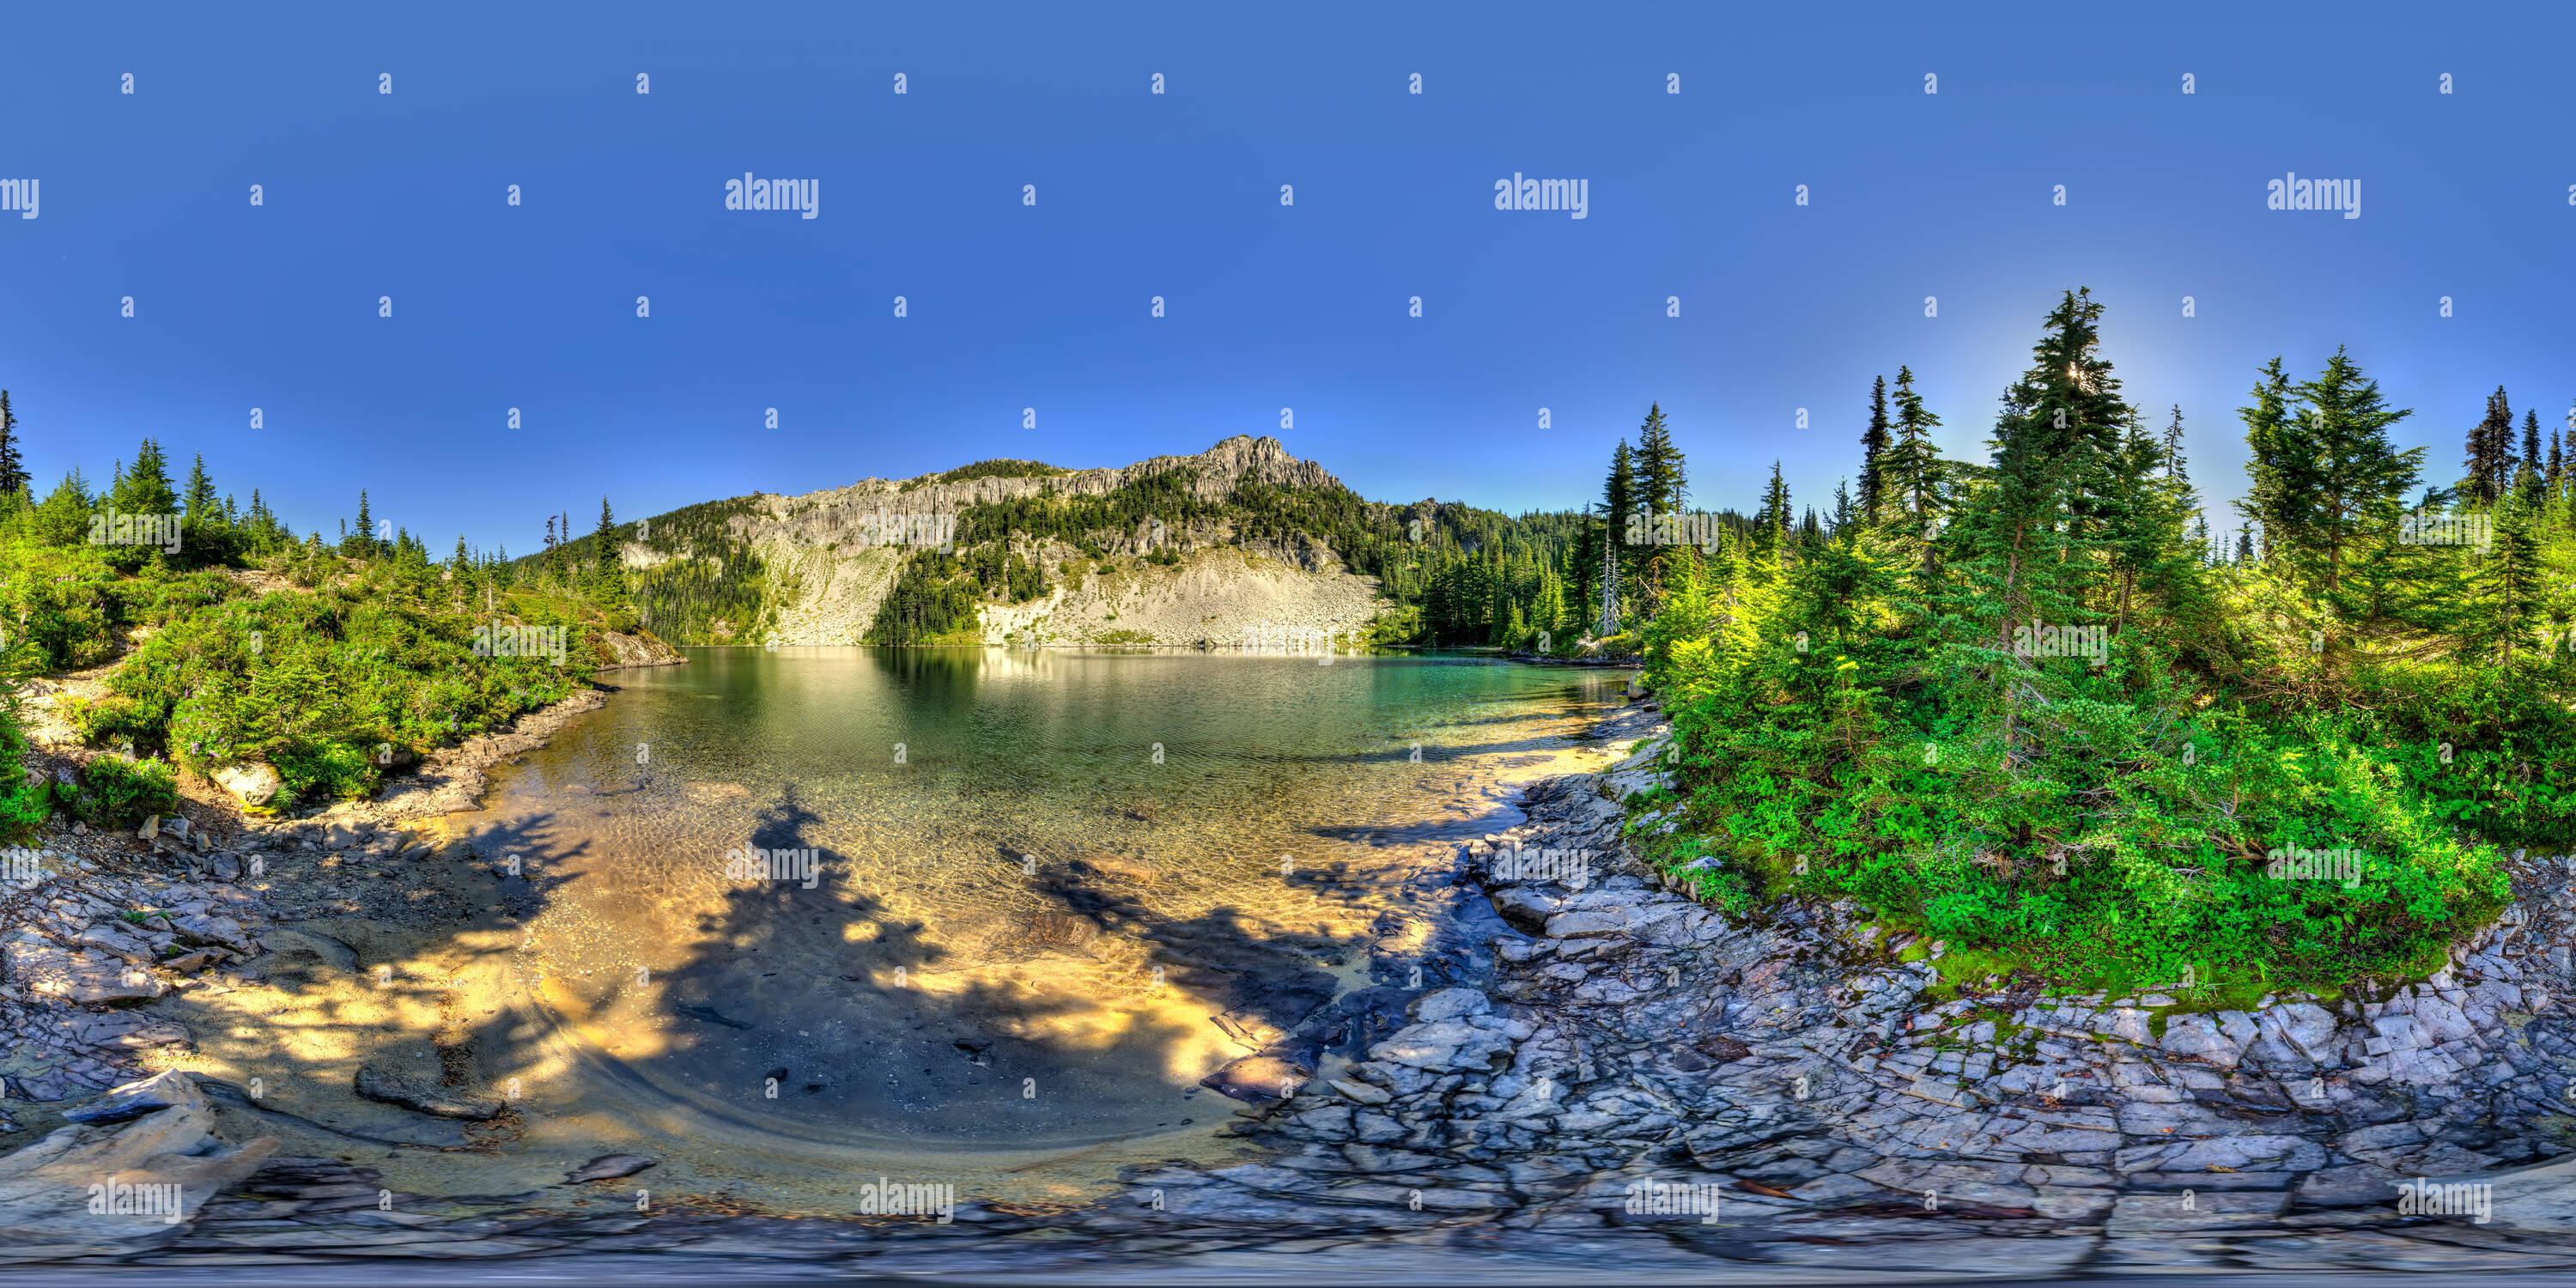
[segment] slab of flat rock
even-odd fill
[[[1209,1087],[1232,1099],[1255,1102],[1285,1099],[1312,1077],[1312,1069],[1269,1051],[1237,1058],[1201,1080],[1201,1085]]]
[[[8,980],[29,991],[78,1003],[157,998],[169,990],[151,971],[98,949],[75,950],[40,940],[19,939],[0,948],[0,964],[4,964]]]
[[[276,1139],[264,1137],[234,1146],[215,1133],[215,1110],[188,1075],[174,1072],[113,1089],[100,1103],[159,1106],[125,1122],[74,1122],[0,1160],[0,1263],[120,1256],[176,1239],[205,1202],[223,1188],[249,1177],[276,1148]],[[164,1189],[106,1190],[108,1185],[171,1187]]]
[[[565,1184],[576,1184],[605,1179],[614,1179],[632,1175],[658,1165],[658,1160],[644,1156],[631,1154],[611,1154],[595,1158],[566,1176]]]
[[[504,1106],[497,1100],[472,1096],[458,1090],[439,1087],[409,1076],[381,1069],[373,1065],[361,1065],[354,1078],[354,1089],[361,1097],[408,1108],[436,1117],[484,1121],[498,1116]]]

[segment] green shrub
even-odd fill
[[[172,766],[157,758],[129,760],[119,756],[101,756],[91,761],[80,773],[81,790],[75,807],[82,820],[95,827],[122,828],[137,826],[146,816],[175,814],[179,802]]]

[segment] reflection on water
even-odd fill
[[[665,1097],[802,1138],[1044,1146],[1105,1141],[1223,1119],[1195,1080],[1353,983],[1399,981],[1421,929],[1391,893],[1415,866],[1511,820],[1494,780],[1567,757],[1625,675],[1532,668],[1463,657],[1301,659],[1162,654],[800,648],[695,651],[688,667],[618,673],[624,691],[503,780],[478,828],[485,850],[523,854],[534,906],[525,968],[559,1017]]]

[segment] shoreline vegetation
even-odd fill
[[[2278,358],[2262,367],[2240,416],[2252,458],[2235,540],[2213,536],[2184,462],[2180,410],[2160,429],[2126,399],[2099,342],[2100,304],[2073,290],[2047,316],[2029,368],[2004,394],[1984,464],[1941,458],[1909,370],[1873,396],[1859,487],[1820,531],[1794,523],[1778,475],[1751,534],[1656,550],[1643,588],[1645,681],[1671,712],[1670,785],[1634,802],[1636,832],[1659,867],[1713,907],[1738,915],[1801,898],[1854,902],[1888,925],[1950,946],[1944,974],[1998,988],[2169,993],[2208,1008],[2427,977],[2513,903],[2507,857],[2576,849],[2576,723],[2569,638],[2576,524],[2564,443],[2525,413],[2519,439],[2502,389],[2469,435],[2465,479],[2425,487],[2424,448],[2396,449],[2387,431],[2406,418],[2343,351],[2302,382]],[[1679,507],[1653,502],[1649,529]]]
[[[1690,511],[1686,463],[1658,406],[1616,453],[1596,507],[1514,518],[1449,503],[1369,503],[1267,438],[1101,471],[1002,460],[805,498],[733,498],[621,525],[605,500],[589,535],[550,515],[538,555],[468,549],[434,563],[423,539],[373,520],[365,492],[339,540],[291,532],[254,490],[245,509],[217,491],[200,458],[179,485],[150,439],[95,494],[76,470],[39,501],[0,432],[0,663],[11,689],[0,723],[0,830],[24,835],[57,811],[88,826],[129,828],[174,806],[182,777],[267,813],[362,801],[464,743],[589,689],[588,669],[683,660],[671,644],[779,642],[779,541],[858,531],[938,544],[884,546],[868,644],[1226,649],[1225,635],[1174,645],[1144,630],[1050,634],[1033,606],[1164,586],[1235,554],[1319,583],[1359,578],[1369,609],[1283,638],[1337,648],[1463,647],[1534,663],[1636,664],[1673,713],[1672,786],[1635,809],[1654,859],[1713,905],[1738,913],[1792,895],[1850,899],[2004,978],[2092,989],[2142,984],[2227,997],[2417,975],[2509,904],[2504,853],[2576,848],[2570,648],[2576,524],[2564,443],[2496,394],[2469,436],[2465,478],[2423,490],[2424,454],[2387,439],[2405,417],[2343,352],[2304,382],[2273,360],[2240,410],[2253,462],[2234,540],[2212,533],[2183,459],[2181,413],[2151,429],[2101,351],[2099,304],[2072,290],[2045,318],[2030,368],[2006,392],[1984,463],[1942,458],[1909,368],[1872,392],[1857,486],[1839,488],[1829,514],[1795,506],[1776,466],[1755,513]],[[27,775],[30,729],[79,763],[77,774]],[[2318,852],[2355,879],[2319,880],[2297,857]]]

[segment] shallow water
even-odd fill
[[[1529,667],[1473,657],[1287,658],[1164,653],[790,648],[693,650],[690,666],[616,674],[622,693],[498,779],[486,813],[458,817],[487,856],[517,855],[524,882],[504,883],[528,915],[516,970],[588,1080],[566,1113],[613,1103],[695,1137],[718,1132],[738,1146],[1044,1152],[1207,1132],[1235,1108],[1196,1082],[1345,987],[1404,980],[1425,928],[1396,893],[1404,877],[1511,821],[1507,780],[1600,767],[1598,750],[1579,736],[1617,698],[1626,673]],[[751,851],[812,853],[813,871],[787,860],[787,880],[746,878],[741,865]]]

